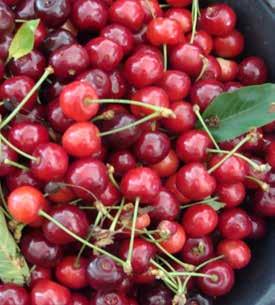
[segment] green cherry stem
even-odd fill
[[[196,32],[197,25],[198,19],[199,13],[200,15],[199,8],[199,0],[193,0],[192,5],[192,32],[190,41],[191,45],[194,41],[195,36]]]
[[[172,276],[186,276],[197,277],[201,277],[213,279],[213,275],[204,274],[204,273],[188,272],[169,272],[169,275]]]
[[[109,231],[114,232],[120,216],[121,216],[122,210],[123,212],[125,202],[125,198],[123,197],[120,204],[119,208],[112,222],[112,223],[109,228]]]
[[[164,71],[167,71],[168,63],[167,44],[163,44],[163,61]]]
[[[8,159],[5,159],[3,163],[7,165],[11,166],[24,170],[24,171],[28,171],[29,169],[29,168],[23,165]]]
[[[110,180],[113,185],[114,185],[116,189],[120,190],[120,188],[117,182],[114,177],[114,173],[115,171],[114,167],[110,164],[107,164],[108,174]]]
[[[174,289],[176,289],[178,288],[174,278],[172,277],[166,269],[155,261],[156,260],[151,259],[150,262],[153,265],[158,269],[154,271],[153,269],[152,273],[157,277],[158,277],[163,280],[165,279]]]
[[[0,129],[2,129],[15,117],[28,101],[29,99],[42,84],[48,77],[50,75],[54,73],[54,71],[52,67],[50,66],[48,67],[47,67],[41,77],[24,98],[9,115],[4,119],[0,125]]]
[[[181,209],[185,209],[196,205],[202,204],[206,204],[210,203],[219,199],[218,197],[212,197],[214,198],[210,198],[200,201],[189,204],[188,204],[181,206]]]
[[[115,115],[115,111],[111,110],[108,110],[106,111],[101,114],[97,116],[92,119],[92,122],[96,122],[102,120],[109,120],[113,119]]]

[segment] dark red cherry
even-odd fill
[[[165,186],[176,198],[181,204],[185,204],[190,202],[190,199],[183,195],[179,190],[176,183],[177,174],[175,174],[171,176],[166,180]]]
[[[209,55],[212,52],[213,48],[213,39],[211,35],[206,32],[202,30],[198,30],[195,34],[193,44],[200,48],[203,52],[205,55]],[[187,37],[188,41],[191,40],[191,34],[192,36],[191,32]]]
[[[52,278],[51,269],[46,268],[44,267],[40,267],[36,265],[34,269],[32,270],[31,275],[30,282],[29,286],[32,288],[38,281],[43,280],[51,280]]]
[[[72,8],[71,19],[73,23],[79,30],[96,31],[103,29],[107,22],[108,12],[107,7],[104,3],[104,1],[94,0],[78,0],[72,2]]]
[[[221,68],[219,63],[215,57],[209,55],[204,58],[204,67],[202,72],[199,78],[201,80],[212,80],[210,79],[216,80],[220,80],[221,76]]]
[[[62,250],[60,246],[49,242],[43,235],[40,231],[33,231],[32,232],[24,234],[21,240],[20,244],[22,252],[27,261],[31,264],[41,267],[51,268],[56,266],[62,256]]]
[[[86,214],[80,209],[76,206],[68,204],[64,204],[53,208],[50,212],[50,216],[75,234],[81,237],[85,237],[88,231],[89,225]],[[74,241],[74,238],[69,235],[56,225],[50,221],[46,221],[43,225],[43,232],[45,237],[51,242],[55,244],[64,245],[62,244],[67,244]]]
[[[146,286],[140,289],[140,292],[138,296],[139,298],[139,303],[141,303],[144,305],[153,305],[157,304],[168,305],[172,304],[173,295],[171,291],[166,287],[162,285],[158,284],[157,285],[151,286]]]
[[[117,99],[122,98],[125,94],[127,90],[127,84],[125,79],[122,73],[118,70],[115,70],[109,74],[110,86],[109,98]]]
[[[165,13],[165,17],[167,17],[170,19],[176,20],[180,25],[183,33],[187,33],[191,31],[192,27],[192,18],[191,13],[188,9],[182,8],[169,8]]]
[[[226,208],[230,208],[235,207],[239,205],[243,202],[244,199],[246,194],[245,187],[243,183],[237,183],[233,184],[221,184],[217,186],[216,192],[218,196],[220,201],[226,204]]]
[[[15,284],[10,283],[8,284],[1,284],[0,287],[0,299],[2,304],[5,305],[28,305],[30,304],[30,300],[28,292],[24,288],[20,286]]]
[[[80,159],[75,161],[71,163],[67,172],[66,178],[66,182],[72,185],[72,189],[74,193],[78,196],[83,199],[90,200],[93,198],[92,194],[98,195],[102,193],[106,188],[108,184],[107,168],[101,161],[95,160],[91,158],[86,158],[84,159]]]
[[[0,27],[0,34],[3,35],[7,34],[12,32],[15,26],[14,14],[13,13],[11,9],[2,1],[1,0],[0,7],[0,18],[1,22]]]
[[[120,176],[124,174],[130,170],[136,167],[136,161],[134,156],[130,151],[126,150],[120,150],[111,154],[110,153],[109,163],[114,167],[115,173],[115,174]]]
[[[275,214],[275,199],[274,201],[275,195],[275,187],[272,185],[268,191],[264,191],[260,190],[256,192],[255,196],[253,198],[253,202],[255,211],[259,214],[264,216],[273,217]]]
[[[267,232],[267,226],[266,221],[262,217],[254,215],[249,215],[249,217],[252,223],[252,231],[248,238],[251,239],[256,240],[264,238]]]
[[[221,261],[216,261],[218,262],[213,262],[204,267],[201,271],[202,272],[209,275],[213,275],[214,277],[213,279],[204,277],[198,278],[198,284],[201,291],[207,295],[212,296],[221,296],[226,294],[230,292],[234,285],[235,279],[234,272],[230,265],[225,262]]]
[[[46,25],[53,28],[57,28],[65,22],[68,17],[69,16],[71,7],[70,0],[51,0],[47,1],[41,0],[35,0],[34,3],[34,8],[37,15]]]
[[[160,179],[156,173],[152,169],[145,167],[138,167],[140,168],[135,168],[128,171],[123,177],[120,186],[122,194],[129,200],[135,200],[138,196],[143,204],[151,201],[159,192],[160,188]]]
[[[90,304],[88,298],[85,296],[81,294],[77,293],[73,293],[72,296],[72,305],[88,305]]]
[[[222,82],[230,82],[235,80],[237,76],[239,68],[238,63],[233,60],[228,60],[221,58],[217,58],[217,60],[221,68],[221,72],[220,79]],[[228,84],[225,84],[225,91],[228,91]]]
[[[20,1],[16,7],[16,17],[21,19],[25,19],[29,20],[30,19],[34,19],[36,16],[36,14],[34,10],[34,0],[20,0]]]
[[[52,281],[48,280],[41,280],[32,288],[31,295],[31,303],[32,305],[36,305],[55,304],[53,303],[60,305],[71,305],[71,294],[69,290],[63,286]]]
[[[115,205],[119,203],[121,199],[121,194],[117,188],[110,182],[109,182],[106,188],[103,193],[102,193],[98,196],[101,203],[106,206],[110,206]]]
[[[213,302],[211,298],[206,296],[199,293],[192,293],[190,294],[189,295],[186,304],[187,305],[213,305]]]
[[[125,295],[119,292],[105,291],[98,291],[92,296],[91,300],[90,305],[114,305],[112,304],[119,305],[129,305],[128,300]]]
[[[0,177],[3,177],[14,173],[16,169],[16,168],[6,163],[7,160],[14,162],[18,161],[18,157],[17,153],[8,146],[3,143],[0,143],[1,154],[0,157]]]
[[[8,55],[8,51],[12,40],[12,36],[11,34],[7,34],[0,37],[0,56],[1,60],[5,61]]]
[[[35,31],[34,40],[34,48],[39,48],[44,40],[46,39],[47,35],[47,29],[43,22],[40,21]]]
[[[166,157],[159,162],[151,166],[152,169],[156,171],[156,172],[161,178],[164,177],[168,177],[172,175],[177,171],[179,164],[179,160],[174,150],[170,149],[170,150]]]

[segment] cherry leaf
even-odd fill
[[[8,61],[13,58],[15,60],[20,58],[28,54],[33,50],[34,46],[34,40],[35,32],[39,23],[40,19],[36,19],[34,20],[30,20],[23,23],[16,33],[13,39],[9,48],[9,52]]]
[[[226,204],[215,200],[211,201],[210,201],[206,204],[208,205],[214,209],[216,211],[218,211],[222,209],[226,206]]]

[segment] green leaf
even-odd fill
[[[14,58],[15,60],[20,58],[28,54],[33,50],[34,44],[34,38],[35,32],[40,20],[39,19],[35,19],[35,20],[26,21],[18,30],[13,39],[10,46],[8,60]]]
[[[265,84],[263,85],[251,86],[240,89],[231,93],[226,93],[219,96],[211,103],[205,111],[202,116],[209,128],[211,133],[218,142],[232,139],[251,130],[253,128],[257,128],[267,124],[275,120],[275,84]],[[202,128],[201,124],[197,123],[197,128]]]
[[[5,218],[1,210],[0,211],[0,234],[1,238],[0,247],[0,279],[5,283],[14,283],[22,285],[29,279],[30,273],[29,269],[24,258],[20,253],[19,249],[10,232],[9,232]]]

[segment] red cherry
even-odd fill
[[[219,63],[215,57],[209,55],[204,58],[205,64],[204,62],[205,70],[201,72],[200,79],[201,80],[220,80],[221,76],[221,68]]]
[[[193,44],[200,48],[203,52],[205,55],[209,55],[212,52],[213,48],[213,39],[211,35],[206,32],[202,30],[198,30],[195,34]],[[187,37],[188,41],[192,40],[191,39],[192,33],[190,33]]]
[[[28,293],[25,289],[26,288],[21,287],[18,285],[10,283],[11,284],[1,284],[0,287],[0,299],[2,304],[5,305],[29,305],[30,303],[30,299]]]
[[[151,166],[151,167],[159,176],[160,177],[167,177],[172,175],[177,171],[179,164],[179,160],[176,153],[171,149],[166,157],[159,162]]]
[[[257,191],[253,198],[253,202],[255,211],[259,214],[264,216],[271,217],[275,216],[275,200],[274,202],[275,194],[275,187],[273,186],[272,185],[268,191],[263,191],[261,190]]]
[[[249,215],[252,225],[252,231],[250,235],[249,234],[249,239],[258,240],[258,239],[262,239],[266,234],[267,230],[267,226],[265,221],[262,217],[254,215]]]
[[[110,155],[109,163],[114,167],[115,173],[115,174],[120,176],[124,174],[130,170],[136,167],[136,161],[134,156],[130,151],[126,150],[120,150],[116,152],[115,152]]]
[[[109,94],[109,98],[112,98],[117,99],[121,98],[125,95],[127,88],[127,84],[125,79],[122,73],[118,70],[115,70],[109,74],[110,86],[111,86]]]
[[[216,192],[218,196],[220,201],[226,204],[226,208],[232,208],[237,206],[241,204],[245,198],[246,193],[245,188],[243,183],[236,183],[234,184],[221,184],[217,186]]]
[[[115,205],[119,203],[121,199],[121,195],[118,189],[110,182],[107,186],[103,193],[100,194],[98,199],[99,199],[102,204],[106,206],[110,206]]]
[[[38,216],[39,211],[47,208],[47,202],[40,191],[33,187],[29,186],[23,186],[14,190],[9,194],[8,199],[8,205],[9,211],[14,218],[19,222],[26,224],[34,223],[40,219],[39,214]]]
[[[34,39],[34,47],[36,48],[40,47],[40,46],[45,39],[47,35],[47,29],[43,22],[40,21],[36,29]]]
[[[47,198],[51,201],[55,203],[66,203],[71,201],[76,198],[75,197],[74,193],[72,191],[69,187],[63,185],[58,182],[51,182],[47,183],[44,189],[44,191],[48,194]]]
[[[90,305],[107,305],[111,304],[120,305],[129,305],[128,300],[123,294],[119,292],[105,291],[98,291],[92,296],[91,300]]]
[[[149,6],[147,0],[139,0],[142,7],[145,15],[144,18],[144,22],[142,23],[147,24],[153,17],[161,17],[163,16],[163,12],[158,1],[156,0],[150,0],[150,4]]]
[[[176,182],[177,174],[173,174],[175,175],[170,176],[167,180],[165,184],[165,186],[176,198],[181,204],[185,204],[190,202],[190,199],[184,196],[179,190],[176,184]]]
[[[188,9],[182,8],[169,8],[165,13],[165,17],[175,20],[179,23],[181,27],[181,30],[183,33],[187,33],[191,31],[192,29],[192,17],[191,13]]]
[[[223,82],[230,82],[237,78],[238,70],[239,69],[238,65],[235,61],[231,60],[227,60],[222,58],[217,58],[218,61],[221,68],[221,73],[220,80]],[[228,86],[226,83],[225,86]],[[224,90],[227,91],[227,90],[228,89]]]
[[[32,270],[31,275],[30,284],[29,284],[31,288],[34,287],[34,286],[38,281],[43,280],[51,280],[52,278],[51,269],[43,268],[45,267],[39,267],[37,266]]]

